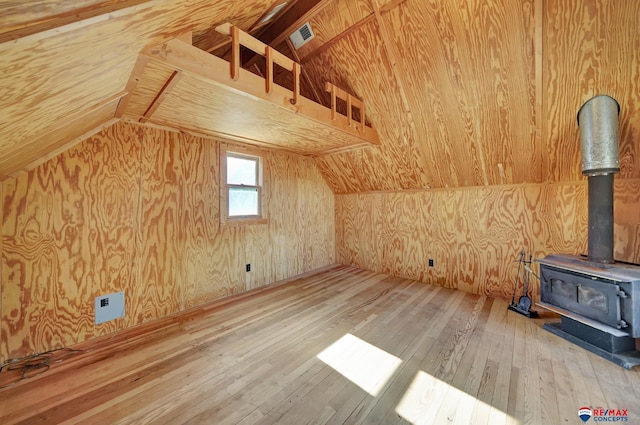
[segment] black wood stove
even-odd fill
[[[588,176],[588,257],[568,255],[551,255],[539,260],[541,284],[539,306],[561,314],[561,322],[546,324],[544,328],[555,334],[628,369],[640,364],[640,354],[636,349],[636,338],[640,338],[640,266],[615,262],[613,252],[613,174],[619,172],[618,141],[618,124],[619,104],[610,96],[596,96],[584,104],[578,113],[582,155],[582,174]]]

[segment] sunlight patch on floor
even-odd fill
[[[497,424],[514,423],[510,416],[486,403],[422,371],[418,371],[409,387],[396,407],[396,412],[407,421],[415,425],[422,424],[444,423],[459,424],[488,423]]]
[[[366,392],[375,397],[402,362],[399,358],[384,351],[351,334],[346,334],[319,354],[316,357],[327,364]]]

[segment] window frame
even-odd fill
[[[249,224],[259,224],[268,222],[266,213],[267,197],[266,160],[266,153],[261,149],[223,143],[220,144],[220,208],[219,212],[221,224],[226,225]],[[229,216],[229,191],[234,188],[256,188],[258,192],[258,215],[245,215]],[[256,160],[256,186],[229,184],[227,181],[227,157]]]

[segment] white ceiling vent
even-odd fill
[[[295,48],[298,49],[309,41],[315,37],[315,36],[310,26],[309,22],[305,23],[305,24],[292,34],[289,37]]]

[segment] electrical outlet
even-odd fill
[[[246,264],[246,272],[250,272],[251,270],[251,264]]]
[[[428,266],[430,267],[434,267],[434,261],[433,259],[429,259],[428,262]]]

